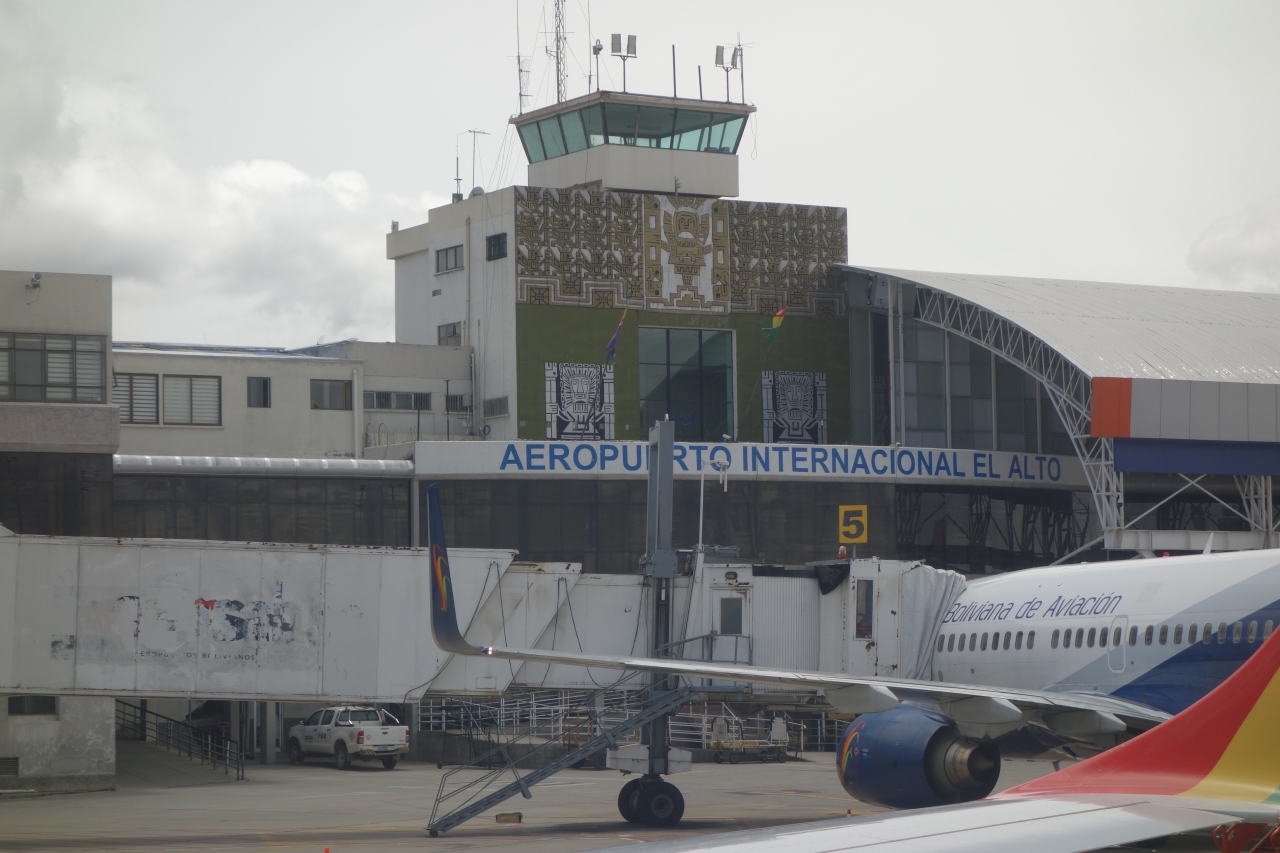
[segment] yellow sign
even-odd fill
[[[840,505],[839,510],[839,543],[844,544],[859,544],[868,542],[867,512],[868,505]]]

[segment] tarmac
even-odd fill
[[[625,823],[617,812],[616,797],[625,779],[615,771],[567,770],[532,789],[533,799],[515,798],[434,840],[424,830],[444,771],[430,764],[404,762],[389,772],[377,764],[358,764],[349,772],[338,771],[331,762],[308,761],[304,766],[250,764],[245,782],[228,781],[223,773],[170,756],[138,755],[123,749],[116,790],[22,798],[0,796],[0,851],[311,851],[317,853],[428,851],[582,851],[712,833],[796,823],[880,811],[848,798],[837,782],[833,754],[816,752],[783,764],[695,764],[692,771],[670,778],[685,794],[685,817],[677,828],[657,829]],[[1051,771],[1048,764],[1007,761],[1002,771],[1002,788]],[[1165,851],[1213,850],[1207,841],[1176,839]],[[496,823],[495,812],[522,812],[519,824]]]

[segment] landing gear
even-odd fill
[[[636,798],[643,783],[643,779],[636,778],[626,782],[620,792],[618,798],[618,808],[622,817],[629,823],[637,823],[641,822],[637,811]]]
[[[655,827],[672,827],[679,823],[683,815],[685,806],[683,796],[676,786],[657,777],[646,776],[628,781],[619,793],[618,802],[619,813],[630,823],[640,823]]]

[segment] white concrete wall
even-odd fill
[[[346,341],[303,349],[308,354],[358,360],[364,365],[364,391],[428,392],[432,394],[431,410],[418,414],[410,410],[362,409],[362,437],[365,447],[378,447],[416,440],[420,433],[423,440],[466,435],[469,417],[464,414],[446,415],[446,393],[471,394],[471,348],[446,346]]]
[[[515,254],[516,250],[514,187],[510,187],[431,210],[428,223],[387,234],[387,257],[395,261],[396,313],[396,338],[399,343],[437,344],[439,326],[456,322],[463,325],[463,344],[476,352],[474,402],[476,431],[488,426],[491,441],[516,438],[516,410]],[[436,274],[436,251],[456,245],[466,246],[464,268]],[[482,399],[508,396],[510,416],[483,419]],[[486,261],[486,238],[497,233],[507,233],[507,257],[492,261]]]
[[[119,412],[114,405],[74,403],[25,403],[0,403],[0,452],[116,453],[120,440]]]
[[[57,713],[52,715],[9,715],[7,697],[0,696],[0,757],[18,757],[20,774],[16,780],[8,779],[9,787],[26,788],[38,783],[43,788],[60,779],[81,779],[115,776],[115,725],[114,700],[110,698],[58,696]],[[0,788],[6,787],[6,777],[0,777]]]
[[[162,390],[164,374],[220,376],[222,380],[222,424],[218,426],[178,425],[155,425],[121,424],[120,454],[296,457],[352,457],[361,438],[357,412],[337,410],[312,410],[310,404],[310,379],[352,380],[352,370],[358,373],[357,385],[362,386],[363,365],[357,361],[298,357],[238,356],[121,349],[115,353],[116,372],[158,374]],[[247,404],[247,377],[265,376],[271,379],[271,408],[249,408]],[[358,389],[353,404],[361,405]]]
[[[529,185],[542,187],[566,188],[599,181],[605,189],[669,193],[674,191],[674,179],[680,179],[680,193],[720,197],[736,197],[739,193],[739,167],[737,155],[716,153],[613,145],[603,145],[530,164],[528,168]]]
[[[34,271],[0,270],[0,331],[53,333],[112,336],[112,276],[41,272],[40,288],[29,288]]]

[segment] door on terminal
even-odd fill
[[[750,587],[736,587],[713,590],[713,621],[712,660],[744,664],[752,663],[750,629]]]

